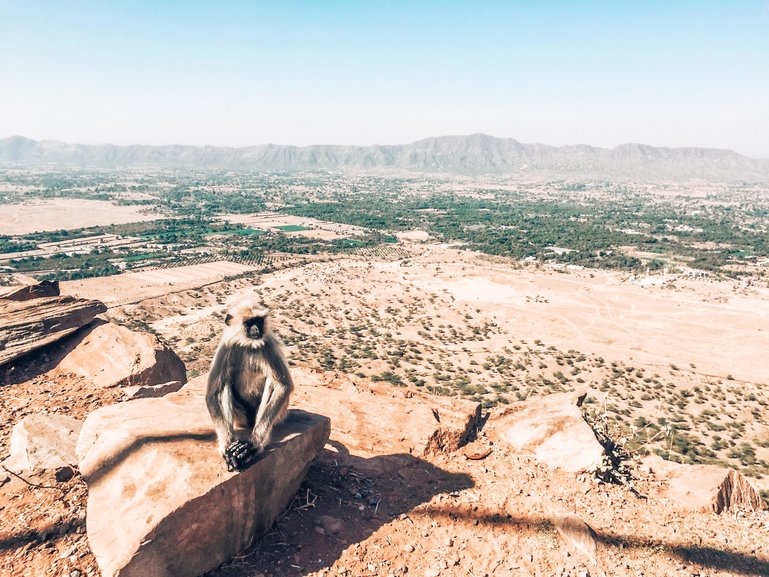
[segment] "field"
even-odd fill
[[[221,218],[225,221],[263,230],[275,230],[292,235],[300,236],[313,239],[326,240],[341,239],[364,234],[364,228],[320,220],[312,218],[278,214],[271,212],[247,215],[222,215]]]
[[[147,221],[162,218],[157,212],[147,211],[146,207],[135,205],[118,205],[108,201],[82,199],[59,198],[55,199],[34,200],[19,204],[5,204],[1,206],[3,217],[0,221],[0,235],[22,235],[35,232],[129,223]]]
[[[168,269],[155,269],[139,272],[126,273],[104,278],[92,278],[61,283],[61,294],[99,300],[110,306],[138,301],[175,292],[180,290],[200,287],[224,279],[225,277],[238,275],[255,270],[255,267],[226,261],[221,261]]]

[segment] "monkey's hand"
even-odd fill
[[[238,440],[230,444],[225,451],[224,458],[229,471],[241,471],[246,469],[255,463],[261,451],[249,441],[242,441]]]

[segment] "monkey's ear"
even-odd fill
[[[224,320],[225,324],[229,326],[232,323],[233,317],[231,314],[227,314]]]

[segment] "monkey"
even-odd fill
[[[269,308],[253,297],[246,297],[230,307],[225,318],[225,328],[214,357],[208,377],[206,402],[217,435],[218,449],[229,470],[243,470],[252,465],[269,444],[273,428],[285,417],[294,385],[278,339],[272,332],[268,320]],[[237,433],[235,428],[243,430],[244,425],[249,432],[247,440]]]

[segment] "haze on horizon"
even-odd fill
[[[657,146],[694,146],[732,149],[749,156],[769,158],[769,34],[769,2],[580,2],[377,2],[163,2],[106,3],[0,0],[0,79],[0,138],[12,135],[90,144],[185,144],[231,146],[262,144],[402,144],[430,136],[479,133],[553,145],[583,143],[606,148],[634,141]]]

